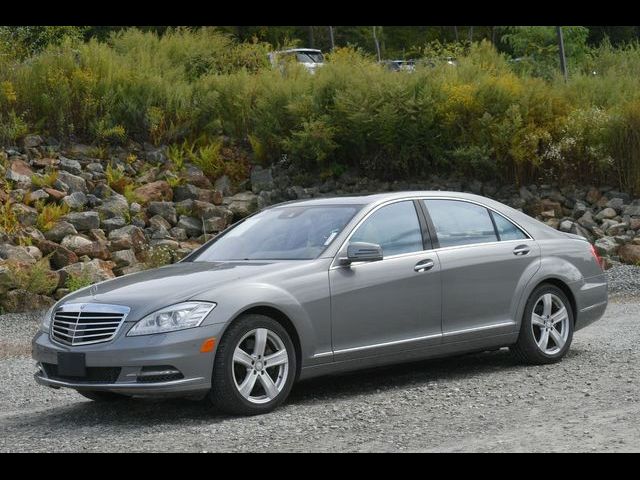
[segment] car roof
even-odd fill
[[[372,194],[350,195],[339,196],[317,197],[309,199],[294,200],[273,205],[273,207],[286,206],[340,205],[348,204],[365,205],[372,205],[396,199],[422,197],[426,196],[437,197],[457,198],[485,202],[492,202],[488,198],[468,193],[452,191],[430,190],[422,190],[420,191],[409,191],[389,192]]]
[[[272,52],[273,53],[288,53],[303,52],[322,53],[321,50],[317,49],[305,48],[294,48],[296,49],[291,49],[283,50]]]

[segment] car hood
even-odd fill
[[[300,265],[300,261],[250,262],[184,262],[146,271],[134,273],[108,280],[73,293],[65,297],[60,303],[97,303],[129,306],[132,310],[126,320],[135,321],[149,313],[169,305],[189,300],[198,300],[198,295],[229,283],[250,277],[254,279],[260,275],[283,271]]]

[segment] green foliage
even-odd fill
[[[108,164],[105,170],[105,176],[108,184],[112,189],[121,194],[124,194],[127,188],[131,184],[131,180],[127,176],[124,169],[120,164],[113,168],[112,164]],[[133,190],[129,190],[129,194],[131,194]]]
[[[51,229],[60,218],[69,213],[70,209],[67,204],[59,204],[61,205],[53,204],[46,205],[41,201],[36,202],[36,209],[38,210],[38,214],[36,224],[39,230],[45,232]]]
[[[15,233],[19,230],[21,226],[19,221],[12,208],[12,204],[10,199],[7,199],[4,204],[0,203],[0,231],[6,232],[7,234],[11,234]]]
[[[15,286],[19,289],[25,290],[34,294],[45,295],[50,295],[56,288],[58,283],[58,279],[57,275],[51,272],[48,257],[44,257],[32,265],[26,265],[15,262],[7,262],[6,264],[11,271]]]
[[[91,285],[93,283],[89,275],[84,272],[80,272],[82,273],[70,274],[67,278],[65,282],[65,287],[71,292],[84,288]]]
[[[58,178],[58,170],[52,170],[43,174],[36,174],[32,175],[31,179],[32,185],[36,187],[36,188],[53,187],[56,182]]]

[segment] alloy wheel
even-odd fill
[[[259,404],[266,403],[275,399],[285,386],[289,372],[289,359],[287,350],[283,341],[276,333],[266,328],[258,328],[250,331],[243,336],[235,348],[233,358],[233,374],[235,385],[239,393],[247,400],[252,403]]]
[[[543,353],[547,355],[554,355],[561,351],[566,343],[568,338],[570,326],[569,327],[570,318],[566,307],[559,297],[551,293],[544,293],[536,302],[532,311],[531,322],[534,338],[539,349]]]

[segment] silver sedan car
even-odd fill
[[[50,309],[33,341],[33,356],[37,363],[36,382],[47,386],[72,388],[94,401],[113,401],[131,396],[182,395],[207,397],[218,409],[235,414],[254,414],[268,412],[283,402],[298,379],[432,357],[508,347],[527,364],[557,363],[568,351],[574,332],[602,317],[607,305],[607,285],[597,253],[584,238],[552,229],[521,212],[487,198],[463,193],[421,191],[298,201],[273,206],[240,221],[174,265],[112,279],[69,294]]]

